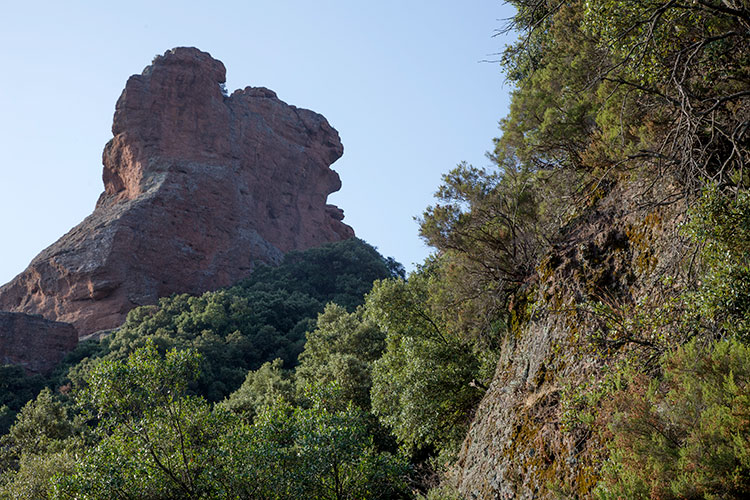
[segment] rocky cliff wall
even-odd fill
[[[41,317],[18,313],[0,312],[0,364],[11,364],[20,365],[30,373],[48,374],[61,360],[64,355],[75,347],[78,341],[77,333],[74,327],[69,324],[46,320]]]
[[[642,194],[644,185],[612,185],[606,194],[567,226],[538,266],[535,274],[516,295],[512,307],[512,329],[504,340],[495,376],[475,414],[451,477],[466,499],[538,499],[589,498],[598,478],[604,450],[592,420],[587,426],[580,421],[588,418],[577,415],[577,398],[595,397],[600,383],[615,361],[638,347],[610,330],[611,343],[593,341],[622,313],[622,318],[634,316],[634,305],[648,301],[649,296],[669,296],[662,279],[666,276],[674,276],[689,255],[690,245],[678,230],[686,209],[682,203],[662,204],[645,200]],[[606,318],[595,311],[600,306],[608,311]],[[655,199],[664,199],[664,193],[653,193]]]
[[[269,89],[248,87],[228,95],[224,93],[225,65],[195,48],[176,48],[158,57],[139,75],[131,76],[117,103],[112,130],[114,136],[104,148],[103,191],[92,214],[55,243],[39,254],[21,274],[0,289],[0,310],[39,314],[48,319],[73,323],[80,336],[119,325],[129,310],[174,293],[197,293],[231,284],[247,276],[258,262],[278,263],[285,251],[304,249],[352,237],[354,231],[342,222],[343,211],[326,203],[327,196],[341,187],[338,175],[328,167],[344,153],[338,134],[320,114],[285,104]]]

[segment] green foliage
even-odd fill
[[[59,443],[74,434],[74,427],[68,416],[67,411],[62,404],[54,399],[50,389],[44,388],[35,399],[27,403],[18,414],[16,421],[10,429],[8,433],[0,438],[0,463],[5,464],[26,454],[39,454],[48,450],[59,448]]]
[[[280,358],[290,365],[294,363],[302,344],[304,333],[310,326],[311,320],[323,306],[314,298],[297,292],[276,290],[245,292],[238,288],[206,293],[198,297],[179,295],[160,300],[159,306],[138,308],[131,312],[121,330],[115,333],[109,341],[107,359],[120,359],[145,343],[146,339],[152,339],[162,351],[173,348],[198,350],[203,356],[201,375],[192,389],[212,401],[220,400],[241,384],[248,369],[257,369],[265,361]]]
[[[156,406],[140,418],[122,422],[78,463],[73,474],[56,478],[53,498],[107,499],[112,498],[212,498],[221,487],[217,482],[224,478],[218,465],[220,456],[226,451],[215,447],[216,436],[227,431],[229,416],[212,410],[203,400],[193,397],[183,397],[170,402],[168,406]],[[105,419],[105,424],[114,424]]]
[[[279,267],[260,267],[246,280],[236,286],[199,296],[179,295],[160,299],[159,305],[136,308],[129,313],[124,325],[98,347],[87,346],[73,358],[79,359],[88,352],[91,357],[71,369],[69,377],[80,384],[93,358],[102,357],[112,360],[123,359],[151,339],[162,352],[172,349],[194,349],[202,354],[200,376],[190,386],[191,391],[213,402],[224,399],[242,384],[249,370],[258,370],[263,363],[280,358],[286,367],[294,367],[305,340],[305,332],[313,328],[315,319],[329,300],[336,300],[352,310],[362,303],[374,280],[388,277],[399,271],[399,265],[379,255],[376,250],[361,240],[352,239],[301,252],[290,252]]]
[[[443,177],[443,183],[436,194],[439,203],[426,209],[420,225],[420,234],[429,244],[442,251],[455,251],[466,257],[469,261],[486,270],[488,281],[497,282],[495,288],[501,292],[508,283],[519,283],[529,272],[539,247],[538,236],[538,206],[532,174],[507,170],[499,174],[462,164]]]
[[[635,101],[647,110],[642,115],[654,121],[659,136],[670,135],[674,138],[673,144],[653,144],[649,152],[667,156],[681,173],[683,182],[697,182],[702,177],[711,177],[722,182],[746,182],[736,177],[748,160],[747,131],[737,128],[743,119],[736,112],[748,103],[749,68],[750,12],[746,3],[710,1],[666,3],[654,0],[627,2],[611,0],[596,0],[585,3],[583,29],[598,40],[601,48],[607,47],[608,63],[601,70],[602,78],[618,87],[620,96],[635,95]],[[628,120],[634,129],[635,121],[621,117],[610,121],[613,128]],[[621,96],[614,105],[623,101]]]
[[[98,417],[102,429],[109,432],[77,465],[74,474],[57,477],[54,498],[199,498],[214,487],[214,465],[218,451],[213,445],[213,439],[223,431],[227,416],[213,412],[203,399],[184,395],[188,382],[196,376],[200,358],[195,352],[171,350],[163,358],[159,355],[153,342],[149,341],[134,352],[126,360],[101,360],[89,374],[87,388],[78,396],[81,404],[92,407],[92,415]]]
[[[252,427],[242,428],[226,437],[226,448],[238,451],[231,455],[232,467],[245,477],[244,483],[255,488],[252,492],[246,489],[244,498],[284,499],[307,498],[340,500],[361,498],[384,499],[408,497],[405,479],[408,468],[404,459],[385,453],[377,452],[368,431],[367,414],[351,405],[345,407],[329,406],[330,401],[340,402],[342,397],[330,388],[310,395],[311,408],[293,408],[283,404],[275,406],[261,413]]]
[[[576,210],[571,193],[581,184],[580,176],[574,172],[519,169],[510,162],[494,157],[499,167],[495,170],[479,169],[462,164],[443,177],[443,183],[436,194],[437,203],[427,208],[420,223],[420,235],[439,252],[438,257],[426,264],[435,268],[432,272],[440,275],[430,293],[431,307],[441,315],[449,329],[490,349],[497,348],[509,321],[509,302],[519,288],[535,271],[539,258],[550,245],[550,236],[569,220]]]
[[[627,75],[640,85],[654,88],[669,84],[670,79],[691,77],[697,75],[667,75],[663,70],[673,64],[682,63],[681,69],[688,71],[701,70],[705,72],[701,77],[704,85],[709,82],[717,86],[728,85],[727,78],[746,76],[745,69],[729,65],[733,58],[741,57],[745,51],[735,45],[741,38],[742,32],[726,33],[742,23],[743,10],[747,19],[747,5],[723,10],[719,2],[701,2],[691,8],[677,2],[670,5],[654,0],[643,0],[628,2],[613,0],[594,0],[585,3],[583,29],[599,39],[601,45],[609,48],[609,55],[615,62],[628,61]],[[686,41],[694,41],[692,60],[674,61],[675,54],[684,49]],[[740,49],[740,54],[730,54],[726,52],[734,47]]]
[[[611,425],[612,436],[610,461],[604,472],[604,479],[597,490],[601,499],[616,498],[746,498],[750,493],[750,347],[734,340],[721,340],[706,348],[693,341],[664,358],[664,377],[650,382],[647,377],[640,375],[633,376],[628,390],[618,393],[615,402],[616,413]]]
[[[418,500],[464,500],[464,497],[453,487],[449,485],[441,485],[441,486],[430,489],[425,496],[421,495],[416,496]]]
[[[592,376],[585,380],[576,384],[565,384],[560,390],[560,404],[561,414],[560,418],[561,430],[567,433],[571,433],[575,430],[584,430],[588,432],[596,431],[601,422],[600,414],[602,403],[608,399],[615,392],[621,388],[623,371],[620,367],[616,367],[612,370],[604,369],[604,375],[599,377]]]
[[[27,403],[18,414],[15,422],[8,433],[0,438],[0,470],[5,471],[0,480],[0,498],[9,499],[47,498],[50,479],[57,473],[72,470],[75,458],[75,453],[79,443],[72,437],[79,431],[69,419],[65,407],[54,397],[49,389],[45,388],[39,394],[37,398]]]
[[[296,371],[297,386],[302,387],[310,385],[336,383],[345,401],[350,401],[360,408],[366,411],[370,409],[370,391],[372,384],[372,365],[381,355],[385,347],[385,335],[371,320],[363,319],[364,310],[360,309],[350,314],[341,306],[332,303],[327,305],[323,313],[319,315],[316,328],[307,334],[307,340],[304,350],[300,356],[300,363]]]
[[[414,449],[431,447],[449,454],[454,452],[464,436],[473,409],[483,394],[483,381],[492,374],[484,368],[494,365],[493,360],[487,362],[471,343],[447,330],[443,321],[430,307],[430,287],[435,276],[429,269],[425,268],[409,276],[408,281],[392,279],[376,283],[366,302],[367,315],[386,333],[386,348],[381,358],[373,364],[372,410],[406,447]]]
[[[563,2],[547,2],[543,0],[513,0],[518,10],[509,26],[520,33],[519,41],[507,49],[502,60],[509,79],[518,86],[512,97],[510,114],[502,123],[503,136],[496,143],[496,157],[531,168],[572,167],[593,172],[598,177],[621,165],[633,165],[635,160],[658,176],[667,174],[690,188],[700,186],[703,177],[746,186],[747,176],[742,167],[748,161],[747,130],[741,110],[749,104],[750,10],[745,2],[721,2],[717,0],[694,2],[647,0],[602,0]]]
[[[17,413],[26,403],[37,395],[44,385],[44,379],[39,375],[27,375],[21,366],[13,365],[2,365],[0,369],[0,410],[0,435],[5,434],[13,423]]]
[[[281,401],[292,404],[295,400],[295,391],[292,373],[282,368],[282,360],[278,358],[271,362],[266,362],[257,370],[248,372],[246,379],[237,391],[233,393],[225,400],[221,402],[221,406],[250,420],[266,409]]]
[[[714,186],[707,189],[698,203],[691,212],[692,216],[687,231],[701,249],[700,255],[703,265],[702,282],[696,291],[686,296],[692,310],[692,314],[718,333],[730,333],[750,342],[750,193],[744,190],[735,194],[722,193]]]
[[[116,424],[137,420],[159,407],[170,407],[186,392],[188,382],[197,376],[200,356],[197,352],[170,350],[162,360],[153,341],[148,339],[143,347],[136,350],[125,360],[103,360],[96,363],[88,376],[87,385],[78,399],[93,407],[96,418],[106,418]]]
[[[332,302],[344,307],[350,312],[363,303],[364,296],[371,288],[375,280],[404,275],[403,266],[391,258],[384,258],[371,246],[365,242],[356,238],[346,240],[303,251],[294,251],[285,255],[283,263],[277,267],[264,266],[254,271],[252,275],[237,286],[247,290],[282,290],[292,293],[297,292],[314,298],[321,304]]]
[[[596,65],[599,60],[593,39],[584,35],[579,28],[581,20],[581,2],[564,2],[554,3],[522,0],[511,2],[519,9],[513,21],[513,27],[523,32],[518,42],[506,50],[503,60],[503,65],[508,76],[518,87],[512,94],[509,116],[501,121],[502,136],[496,140],[495,153],[501,164],[517,162],[531,170],[545,169],[561,166],[583,168],[584,155],[591,142],[596,123],[596,112],[599,102],[591,79],[597,74]]]
[[[17,469],[5,473],[0,481],[0,497],[4,500],[43,500],[51,497],[52,493],[51,479],[57,475],[64,475],[73,473],[76,463],[80,457],[68,449],[55,452],[48,452],[41,454],[26,454],[21,457]]]
[[[312,498],[318,499],[403,498],[407,493],[405,479],[408,469],[404,459],[376,451],[369,431],[367,414],[351,405],[341,407],[337,388],[330,387],[308,395],[309,407],[294,407],[280,398],[267,405],[255,405],[260,411],[252,425],[218,405],[212,408],[204,399],[186,394],[189,381],[197,375],[199,357],[195,352],[171,350],[161,357],[153,342],[149,341],[126,360],[102,360],[89,372],[87,389],[78,394],[80,404],[91,407],[99,423],[98,430],[103,438],[73,466],[66,461],[46,489],[54,499],[122,499],[214,498],[281,499]],[[256,381],[273,379],[281,367],[277,363],[266,365],[265,375],[255,377]],[[55,463],[56,455],[48,454],[39,459]]]
[[[79,395],[80,404],[91,407],[106,435],[77,465],[73,474],[57,477],[53,498],[201,498],[215,487],[214,466],[219,452],[212,442],[224,429],[229,415],[212,411],[203,399],[185,395],[188,382],[196,376],[200,358],[195,352],[171,350],[163,357],[159,355],[153,342],[147,341],[145,346],[134,351],[126,360],[101,360],[88,375],[87,389]]]

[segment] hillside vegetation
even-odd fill
[[[147,498],[353,499],[358,498],[741,499],[750,496],[750,140],[750,4],[745,0],[597,0],[577,1],[513,0],[517,13],[510,26],[520,37],[502,56],[503,70],[514,87],[510,112],[501,122],[489,169],[462,164],[445,175],[434,202],[420,218],[420,232],[436,252],[406,277],[399,265],[356,239],[288,256],[280,267],[260,269],[245,283],[197,297],[178,295],[130,312],[124,325],[103,341],[81,344],[37,397],[20,406],[43,382],[18,380],[5,413],[21,409],[2,440],[0,497],[74,499]]]

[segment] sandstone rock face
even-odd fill
[[[48,374],[62,358],[65,353],[73,349],[78,341],[77,333],[74,327],[70,324],[46,320],[40,316],[34,316],[21,313],[0,312],[0,364],[17,364],[23,366],[30,373]]]
[[[41,314],[44,318],[72,323],[80,336],[119,325],[129,310],[175,292],[197,293],[231,284],[247,276],[258,262],[278,263],[284,252],[312,247],[352,237],[354,231],[342,222],[343,211],[326,203],[327,195],[340,189],[339,175],[328,167],[344,153],[338,133],[317,113],[285,104],[269,89],[248,87],[229,96],[224,93],[225,65],[195,48],[176,48],[158,57],[139,75],[131,76],[116,106],[112,138],[104,149],[103,191],[92,214],[32,261],[26,270],[0,289],[0,310]]]

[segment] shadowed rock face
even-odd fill
[[[48,374],[61,360],[65,353],[71,350],[76,346],[78,339],[75,328],[71,324],[50,321],[38,316],[33,316],[20,313],[0,312],[0,364],[17,364],[22,366],[30,373]]]
[[[132,307],[154,303],[159,297],[182,292],[195,293],[226,286],[248,276],[257,262],[277,264],[285,253],[351,237],[354,231],[342,222],[343,211],[326,203],[327,196],[341,187],[338,175],[328,167],[344,153],[338,133],[317,113],[285,104],[269,89],[248,87],[227,96],[222,92],[226,69],[221,62],[194,48],[176,48],[158,57],[139,75],[131,76],[116,106],[112,138],[103,150],[103,191],[92,214],[33,260],[27,269],[0,290],[0,310],[40,314],[48,319],[73,323],[80,336],[119,325]]]

